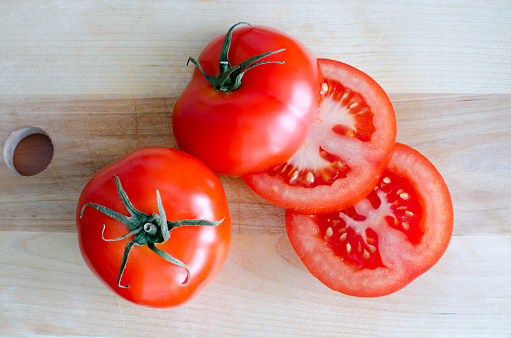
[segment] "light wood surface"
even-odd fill
[[[38,175],[26,177],[14,173],[0,160],[0,336],[100,336],[104,337],[261,336],[265,337],[300,336],[507,337],[511,335],[511,25],[511,2],[507,1],[268,1],[89,1],[0,1],[0,143],[5,145],[10,134],[21,127],[34,126],[43,129],[53,141],[54,155],[49,167]],[[403,290],[382,298],[366,299],[344,296],[328,289],[307,272],[288,242],[283,221],[284,210],[267,203],[249,190],[240,179],[221,176],[228,197],[233,223],[233,238],[228,260],[217,278],[192,302],[180,308],[156,310],[133,305],[113,295],[88,270],[78,250],[74,216],[76,202],[83,186],[97,170],[138,148],[149,146],[176,146],[171,131],[171,113],[176,100],[187,83],[194,67],[186,66],[187,56],[197,56],[206,43],[239,21],[272,26],[295,36],[311,49],[316,56],[336,59],[350,64],[368,73],[387,91],[395,107],[398,123],[398,140],[419,150],[437,166],[450,188],[454,204],[455,224],[451,244],[438,264]]]

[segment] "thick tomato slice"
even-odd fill
[[[439,172],[423,155],[408,146],[397,144],[392,159],[375,188],[366,198],[354,206],[336,213],[317,215],[306,215],[288,210],[286,214],[286,228],[291,244],[309,271],[329,288],[348,295],[366,297],[383,296],[399,290],[433,266],[445,252],[451,237],[453,226],[453,207],[448,189]]]
[[[371,191],[389,160],[394,147],[396,134],[396,120],[392,104],[384,91],[374,80],[364,73],[346,64],[331,60],[318,59],[326,82],[323,86],[325,93],[319,114],[300,149],[284,163],[266,172],[241,176],[245,183],[259,195],[277,205],[305,213],[326,213],[350,206],[362,199]]]

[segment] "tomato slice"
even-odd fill
[[[266,172],[245,175],[241,177],[249,187],[262,197],[277,205],[305,213],[325,213],[341,209],[354,204],[364,198],[376,184],[380,175],[390,159],[394,146],[396,134],[396,120],[392,104],[383,89],[371,78],[359,70],[341,62],[323,59],[318,59],[325,81],[323,85],[325,94],[319,114],[300,149],[284,163]]]
[[[329,288],[348,295],[364,297],[373,297],[387,295],[404,287],[435,264],[445,252],[451,238],[453,226],[453,207],[448,189],[441,175],[431,163],[417,151],[405,145],[398,143],[392,158],[377,185],[367,197],[354,206],[336,213],[317,215],[305,215],[290,210],[286,210],[286,227],[289,239],[296,252],[309,271]]]

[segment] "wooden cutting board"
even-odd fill
[[[476,1],[432,2],[331,1],[321,3],[197,1],[66,2],[52,1],[3,2],[0,8],[0,140],[5,150],[10,134],[23,127],[38,127],[52,140],[54,151],[49,167],[35,176],[20,176],[7,166],[9,153],[0,160],[0,336],[138,336],[317,336],[508,336],[511,332],[511,118],[511,2],[482,3]],[[177,147],[170,129],[173,106],[190,77],[193,67],[186,67],[187,56],[197,56],[206,43],[240,20],[277,27],[300,39],[315,55],[345,61],[373,76],[387,91],[395,107],[398,123],[398,140],[419,150],[437,166],[451,190],[455,215],[454,235],[447,251],[438,264],[403,290],[383,298],[365,299],[350,297],[329,290],[308,273],[288,242],[284,226],[284,211],[258,197],[238,178],[219,176],[226,190],[233,223],[233,238],[228,260],[218,277],[192,302],[176,309],[147,309],[124,301],[107,290],[86,267],[78,248],[74,217],[77,199],[84,185],[97,170],[139,148],[153,146]]]

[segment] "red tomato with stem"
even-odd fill
[[[202,52],[197,60],[189,58],[197,67],[190,82],[176,103],[172,118],[172,129],[179,148],[201,160],[216,173],[237,176],[254,172],[264,171],[284,162],[299,148],[317,115],[322,96],[320,92],[323,79],[317,60],[307,48],[294,38],[273,28],[261,26],[241,26],[234,25],[227,34],[214,39]]]
[[[383,89],[371,78],[361,71],[346,64],[331,60],[319,59],[325,81],[325,94],[319,114],[302,145],[296,153],[285,162],[265,172],[245,175],[242,178],[249,187],[264,198],[279,206],[305,213],[325,213],[341,209],[353,205],[362,199],[372,190],[390,159],[394,147],[396,135],[396,120],[392,104]]]
[[[169,307],[181,305],[193,299],[219,272],[227,257],[231,239],[231,220],[223,186],[215,174],[201,162],[186,153],[171,148],[145,148],[136,151],[98,171],[83,189],[77,207],[77,226],[80,249],[85,261],[94,274],[116,294],[132,302],[151,307]]]
[[[348,295],[364,297],[372,297],[388,295],[404,287],[433,266],[441,257],[449,244],[453,228],[453,207],[448,189],[443,179],[431,162],[417,151],[405,145],[397,144],[393,157],[378,183],[369,195],[354,206],[335,213],[318,215],[304,215],[290,210],[286,210],[286,227],[289,239],[296,252],[309,271],[329,288]]]

